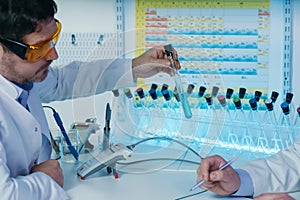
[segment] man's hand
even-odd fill
[[[168,58],[165,51],[164,47],[154,47],[147,51],[143,54],[138,57],[133,59],[132,64],[133,76],[136,77],[143,78],[147,78],[152,76],[160,72],[163,72],[172,75],[174,75],[174,69],[171,68],[171,63]],[[177,50],[173,49],[173,54],[175,63],[175,67],[176,69],[180,69],[180,64],[178,60],[178,56],[176,51]]]
[[[283,193],[264,193],[266,194],[262,194],[254,198],[254,200],[295,200],[295,199],[288,195],[289,194]]]
[[[62,187],[63,187],[64,181],[63,172],[62,174],[62,169],[60,166],[58,161],[52,159],[34,166],[33,168],[32,166],[31,173],[40,172],[42,172],[46,174],[52,178],[55,181]]]
[[[204,179],[205,183],[200,187],[206,190],[209,190],[215,193],[222,195],[227,195],[231,194],[235,192],[239,189],[240,185],[240,180],[239,176],[235,170],[230,166],[229,166],[222,170],[219,170],[220,167],[226,163],[226,162],[222,157],[215,155],[216,156],[212,156],[202,159],[201,164],[197,171],[198,175],[198,177],[197,182],[198,182]]]

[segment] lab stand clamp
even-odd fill
[[[111,110],[109,105],[107,102],[106,110],[104,131],[102,144],[102,148],[99,154],[95,156],[94,156],[90,159],[82,164],[78,169],[77,171],[77,175],[83,180],[88,176],[89,176],[105,168],[110,175],[112,171],[115,178],[119,178],[119,174],[116,170],[116,165],[118,161],[122,160],[126,160],[126,158],[130,157],[132,153],[132,151],[125,146],[121,144],[112,144],[110,140],[110,128],[111,114]]]
[[[216,149],[225,150],[228,152],[248,152],[259,157],[273,154],[291,145],[299,134],[300,130],[300,106],[296,109],[292,101],[293,93],[288,93],[281,104],[277,98],[280,95],[274,90],[270,97],[260,91],[250,92],[246,92],[246,88],[240,88],[235,92],[232,88],[222,89],[215,86],[209,89],[201,85],[197,91],[195,85],[189,84],[185,89],[192,114],[192,118],[186,118],[180,100],[177,96],[176,86],[175,89],[166,84],[159,85],[154,83],[137,88],[127,88],[119,92],[119,96],[114,99],[114,106],[116,109],[114,120],[116,125],[122,131],[132,137],[139,138],[156,137],[154,136],[176,138],[187,143],[195,146],[202,157],[213,153],[219,153]]]
[[[100,129],[100,125],[96,123],[96,118],[89,118],[84,121],[86,122],[75,122],[70,125],[70,130],[77,130],[78,132],[78,137],[80,138],[80,142],[77,148],[78,153],[81,153],[85,151],[90,151],[94,149],[94,145],[89,141],[90,135],[96,133],[96,131]]]

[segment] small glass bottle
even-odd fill
[[[289,103],[285,102],[282,102],[280,106],[282,110],[282,113],[280,119],[281,126],[279,127],[281,128],[280,131],[283,136],[286,136],[285,142],[286,140],[286,146],[290,146],[294,142],[294,138],[291,121],[290,116],[290,107]]]
[[[251,136],[249,132],[249,128],[245,122],[247,121],[247,119],[242,107],[241,99],[236,97],[237,98],[233,98],[233,101],[236,107],[234,120],[236,124],[236,128],[240,138],[241,138],[241,140],[240,145],[247,149],[247,150],[251,150],[254,146]]]
[[[299,106],[296,111],[298,112],[296,113],[293,125],[293,134],[295,138],[298,138],[300,133],[300,106]]]
[[[267,134],[269,132],[273,134],[270,137],[270,151],[273,151],[269,153],[273,153],[278,152],[278,151],[283,149],[284,147],[282,140],[279,134],[279,129],[276,115],[274,109],[274,107],[272,99],[266,99],[264,103],[265,103],[267,109],[264,115],[263,121],[263,125]]]
[[[249,102],[251,109],[249,112],[248,122],[249,126],[248,127],[252,130],[251,132],[255,138],[254,140],[257,141],[256,146],[258,151],[266,152],[268,148],[269,144],[268,145],[268,140],[266,136],[262,125],[262,121],[260,117],[260,113],[258,111],[258,107],[257,102],[258,98],[253,98],[249,100]]]

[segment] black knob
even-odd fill
[[[199,93],[198,93],[201,98],[204,94],[206,90],[206,87],[202,86],[200,86],[199,91]]]
[[[136,91],[139,96],[141,99],[144,98],[145,94],[144,96],[144,92],[142,88],[138,88]]]
[[[279,93],[275,91],[272,91],[271,95],[271,99],[273,103],[275,103],[279,95]]]
[[[257,102],[255,98],[251,99],[250,98],[249,103],[250,105],[252,110],[257,110]]]
[[[289,104],[290,104],[293,98],[293,94],[291,93],[286,93],[286,98],[285,102]]]
[[[243,99],[246,93],[246,88],[239,88],[239,98],[242,99]]]
[[[226,94],[226,98],[229,99],[230,99],[234,91],[233,89],[229,88],[227,88]]]
[[[273,109],[273,103],[272,99],[266,99],[264,102],[266,106],[268,111],[272,111]]]
[[[193,84],[189,84],[187,90],[187,94],[191,94],[192,93],[195,86]]]
[[[255,97],[255,99],[258,103],[261,97],[262,93],[261,91],[260,91],[255,91],[255,96],[254,94]]]
[[[149,93],[153,100],[156,100],[157,98],[157,94],[155,89],[151,88],[149,91]]]

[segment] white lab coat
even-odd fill
[[[123,86],[133,86],[131,67],[131,60],[118,60],[113,62],[109,60],[91,62],[89,63],[74,62],[63,68],[50,68],[48,76],[43,82],[35,83],[29,95],[28,102],[30,113],[16,101],[18,93],[15,87],[8,81],[0,75],[0,177],[0,200],[27,199],[33,200],[54,199],[67,199],[68,197],[62,188],[52,179],[47,175],[40,172],[30,174],[31,167],[38,163],[48,160],[52,150],[49,138],[49,130],[46,118],[42,106],[42,102],[47,102],[97,94],[109,90],[120,88]]]
[[[296,139],[296,142],[290,147],[266,159],[261,159],[253,161],[247,164],[248,165],[242,168],[247,171],[251,177],[253,182],[254,190],[254,196],[264,193],[273,192],[291,192],[300,191],[300,141]]]

